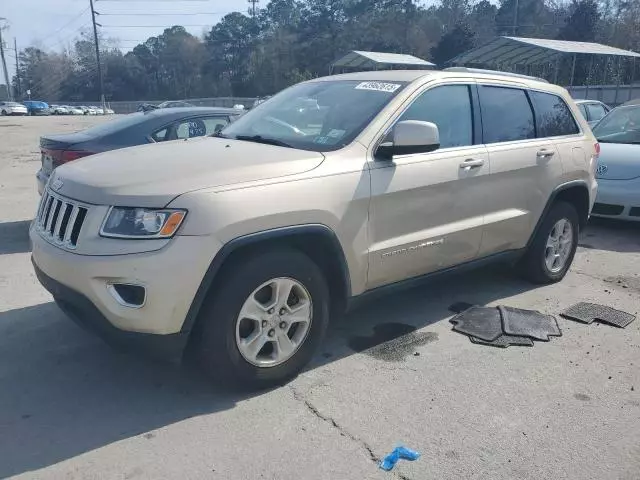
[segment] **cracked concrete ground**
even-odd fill
[[[38,138],[41,133],[72,130],[104,119],[99,117],[1,118],[0,124],[0,477],[39,479],[373,479],[601,479],[637,480],[640,474],[640,320],[622,330],[598,324],[586,325],[558,319],[564,336],[527,347],[494,348],[471,344],[466,337],[451,331],[449,305],[459,302],[520,307],[556,314],[579,300],[605,304],[637,315],[640,311],[640,226],[596,221],[583,233],[574,266],[561,284],[534,288],[499,268],[486,269],[377,300],[334,322],[325,344],[309,368],[288,386],[252,395],[233,393],[205,381],[196,372],[160,366],[118,354],[67,320],[37,283],[31,269],[26,232],[37,202],[34,175],[38,167]],[[423,454],[416,462],[400,462],[392,472],[379,471],[375,462],[401,443]],[[390,343],[383,341],[395,332],[404,335]]]

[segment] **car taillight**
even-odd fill
[[[598,160],[600,153],[600,144],[596,142],[594,145],[594,152],[590,160],[590,169],[592,174],[595,175],[595,174],[597,167]]]
[[[64,163],[88,156],[93,154],[93,152],[83,151],[77,151],[69,150],[67,151],[63,151],[60,159],[60,163]]]

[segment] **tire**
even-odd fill
[[[539,228],[525,255],[518,265],[521,274],[527,279],[536,284],[549,284],[558,282],[563,279],[571,265],[578,245],[579,225],[578,215],[574,206],[566,202],[559,201],[553,204]],[[558,261],[558,266],[552,269],[547,262],[548,253],[552,254],[554,250],[548,250],[547,245],[551,235],[556,233],[553,229],[563,220],[570,225],[571,231],[566,233],[566,240],[570,239],[571,243],[567,248],[565,260],[562,262]],[[562,245],[561,241],[556,245]]]
[[[7,116],[7,112],[4,110],[2,110],[1,113],[2,116]]]
[[[262,389],[284,383],[297,375],[311,359],[323,339],[329,320],[329,293],[323,273],[311,259],[302,253],[291,249],[269,251],[251,256],[224,269],[224,279],[206,298],[199,315],[198,324],[192,335],[196,336],[193,340],[196,356],[205,372],[216,380],[245,389]],[[266,297],[271,298],[271,285],[256,292],[265,283],[292,280],[302,285],[300,298],[307,297],[310,302],[310,323],[301,324],[302,331],[297,332],[298,324],[291,322],[287,336],[293,331],[293,336],[306,331],[299,339],[297,349],[285,362],[269,366],[258,366],[248,361],[240,349],[240,344],[248,338],[241,339],[240,329],[249,327],[253,333],[260,331],[263,335],[274,334],[279,338],[282,333],[277,326],[287,325],[278,322],[282,319],[291,317],[271,315],[273,324],[265,327],[266,319],[260,322],[239,319],[240,312],[255,294],[270,292]],[[271,341],[256,354],[256,362],[261,352],[271,350],[270,355],[278,356],[279,346]],[[305,302],[293,296],[299,302]]]

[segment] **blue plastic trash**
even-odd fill
[[[389,454],[380,461],[379,466],[382,470],[388,471],[392,470],[395,466],[399,459],[411,461],[415,461],[420,457],[420,453],[410,449],[403,446],[398,446]]]

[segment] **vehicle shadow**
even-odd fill
[[[29,239],[29,227],[32,220],[25,220],[21,221],[0,223],[0,255],[18,253],[25,253],[31,250]]]
[[[115,352],[98,340],[75,325],[52,302],[35,306],[0,313],[0,436],[0,478],[36,470],[123,439],[144,434],[153,430],[194,416],[233,408],[237,401],[248,396],[218,390],[196,372],[179,367],[155,364]]]
[[[618,220],[598,218],[591,218],[585,230],[581,234],[579,245],[584,248],[601,250],[624,253],[640,251],[640,222],[627,222]]]

